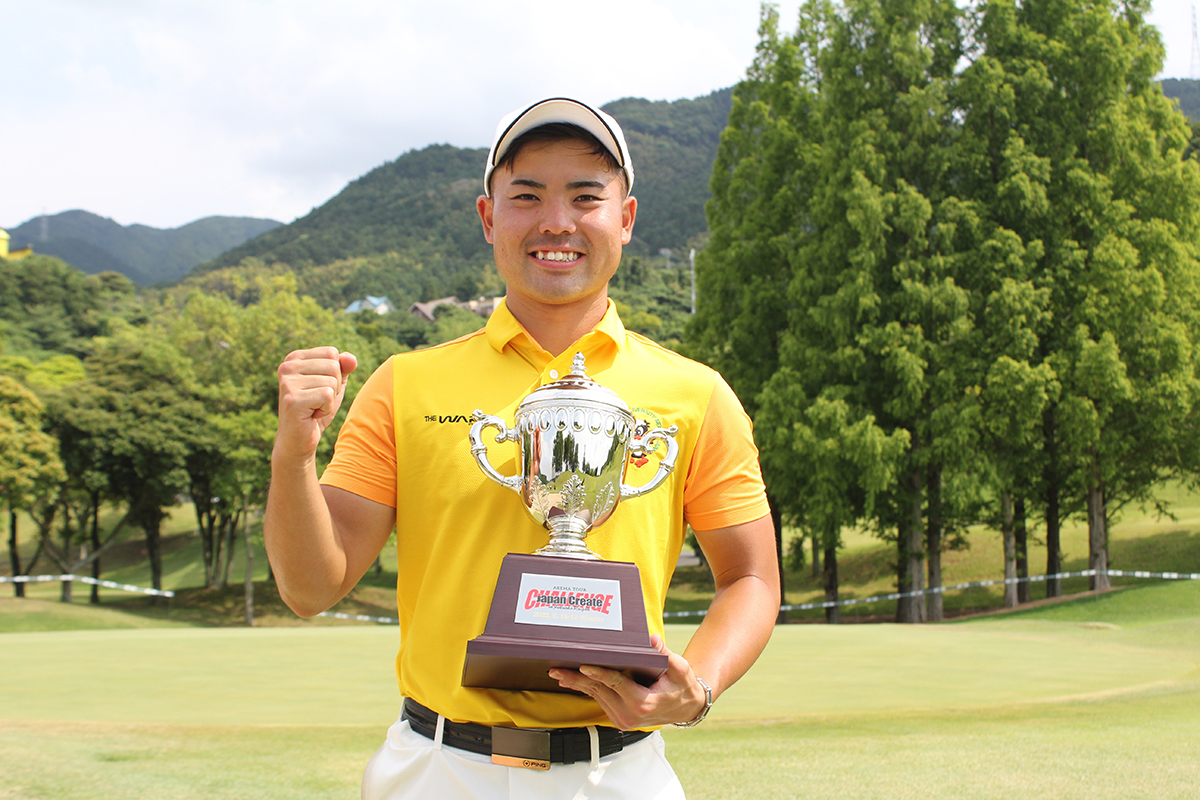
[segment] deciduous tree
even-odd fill
[[[58,442],[42,429],[43,404],[35,395],[12,378],[0,375],[0,505],[9,511],[9,533],[8,546],[12,576],[29,575],[37,561],[37,553],[23,566],[20,554],[18,535],[18,511],[30,510],[38,503],[54,502],[65,475],[58,453]],[[24,583],[13,583],[16,597],[25,596]]]

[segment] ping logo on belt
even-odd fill
[[[550,770],[550,762],[547,760],[538,760],[493,754],[492,757],[492,763],[499,765],[513,767],[540,770]]]

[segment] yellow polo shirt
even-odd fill
[[[473,460],[467,435],[475,408],[513,423],[516,407],[529,392],[570,373],[573,354],[583,351],[589,377],[617,393],[650,428],[677,425],[678,456],[674,473],[652,493],[621,501],[611,519],[588,535],[587,545],[607,560],[634,562],[639,568],[650,632],[660,634],[667,587],[683,543],[686,523],[704,531],[753,521],[769,513],[749,421],[733,393],[716,372],[624,329],[611,302],[598,327],[556,358],[539,347],[502,302],[484,329],[443,345],[393,356],[368,379],[350,410],[321,482],[397,508],[398,566],[397,603],[402,639],[395,666],[401,692],[454,721],[526,727],[560,727],[608,724],[607,718],[591,698],[567,694],[464,688],[460,683],[467,642],[483,633],[502,558],[508,553],[530,553],[547,543],[547,531],[527,514],[520,496],[488,479]],[[483,431],[491,462],[502,475],[515,475],[520,467],[517,443],[495,444],[495,429]],[[624,482],[635,487],[651,480],[666,449],[661,445],[645,459],[631,459]]]

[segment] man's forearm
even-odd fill
[[[310,617],[332,606],[344,593],[343,586],[346,575],[346,556],[331,519],[330,511],[319,484],[314,465],[311,461],[296,463],[272,459],[272,476],[263,528],[267,552],[284,602],[301,617]]]
[[[693,636],[684,654],[695,674],[706,681],[717,695],[738,680],[751,666],[763,650],[772,632],[778,613],[780,593],[773,523],[768,515],[752,522],[721,530],[695,533],[708,558],[718,590],[702,623]]]
[[[719,589],[701,624],[692,637],[684,653],[695,674],[707,682],[716,696],[740,679],[760,655],[770,637],[778,614],[779,604],[778,587],[756,576],[750,575],[742,577]]]

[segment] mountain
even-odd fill
[[[177,280],[197,264],[212,258],[247,240],[281,226],[279,221],[241,217],[209,217],[172,229],[160,229],[138,224],[123,226],[113,220],[82,210],[72,210],[53,215],[35,218],[9,230],[12,249],[31,245],[37,253],[56,256],[88,274],[110,271],[122,273],[138,284],[147,285]]]
[[[434,145],[399,156],[350,183],[335,197],[298,220],[245,243],[198,267],[190,278],[252,259],[267,265],[286,264],[297,273],[305,290],[330,306],[368,294],[382,294],[408,302],[454,294],[467,295],[481,289],[480,280],[491,261],[490,247],[483,239],[474,203],[481,190],[486,148],[467,149],[444,145]],[[707,229],[704,211],[712,162],[732,104],[732,87],[700,98],[670,102],[625,98],[602,107],[622,123],[636,170],[634,193],[640,200],[634,241],[628,250],[631,255],[657,254],[661,248],[682,248]],[[337,262],[337,270],[323,269]]]
[[[1164,79],[1160,84],[1164,95],[1177,100],[1181,111],[1193,122],[1200,121],[1200,80],[1186,79]]]
[[[424,257],[441,255],[452,260],[466,260],[490,250],[480,233],[474,200],[480,192],[486,150],[463,149],[447,145],[433,145],[408,153],[369,172],[348,184],[340,193],[305,216],[236,247],[197,269],[198,273],[225,266],[233,266],[250,257],[269,263],[283,262],[297,269],[331,263],[340,259],[391,253],[417,253]]]
[[[654,254],[661,248],[684,248],[695,235],[708,231],[704,207],[710,197],[709,182],[721,132],[725,129],[732,104],[732,86],[700,98],[670,102],[628,98],[609,103],[602,108],[619,121],[625,134],[636,173],[633,193],[639,200],[635,237]]]

